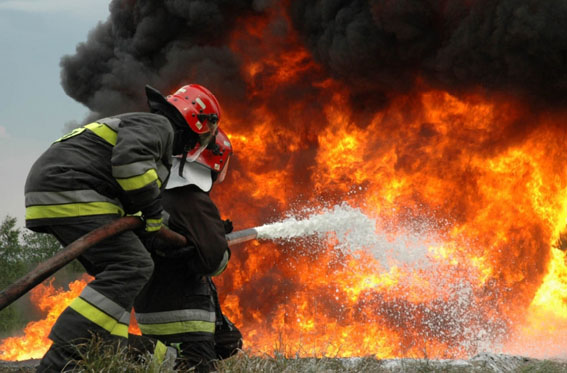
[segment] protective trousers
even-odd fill
[[[188,341],[178,344],[180,351],[180,356],[177,361],[176,369],[180,372],[189,371],[193,371],[197,373],[208,373],[216,370],[216,361],[226,359],[235,354],[242,348],[242,336],[240,332],[228,318],[222,313],[216,288],[210,276],[203,279],[209,284],[212,297],[215,304],[216,319],[215,324],[214,341],[207,340],[199,341]]]
[[[53,344],[41,361],[37,372],[59,372],[73,369],[76,365],[73,361],[79,358],[79,344],[83,343],[95,335],[104,340],[114,343],[127,343],[129,319],[134,300],[153,272],[153,262],[149,253],[136,235],[131,230],[107,239],[87,249],[79,258],[88,273],[96,278],[84,288],[80,295],[61,314],[53,327],[49,336]],[[62,225],[49,227],[49,231],[65,246],[98,227],[113,220],[111,217],[99,217],[89,222],[78,225]]]
[[[210,277],[201,277],[195,278],[179,267],[179,260],[155,257],[156,268],[152,277],[135,301],[136,319],[144,337],[160,341],[169,346],[175,346],[178,350],[178,357],[175,369],[180,372],[190,371],[202,373],[216,370],[215,365],[218,360],[228,358],[242,348],[242,336],[239,330],[222,313],[218,299],[216,287]]]

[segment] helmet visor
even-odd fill
[[[215,144],[215,137],[218,131],[218,122],[214,121],[209,121],[208,125],[211,131],[199,135],[199,140],[195,147],[187,153],[187,159],[189,162],[193,162],[197,160],[203,151],[211,144]]]
[[[207,147],[207,145],[203,145],[198,143],[195,147],[187,152],[187,155],[186,160],[189,162],[193,162],[197,160],[201,154]]]
[[[224,180],[226,176],[227,172],[229,166],[230,156],[229,156],[226,161],[223,168],[218,177],[216,180],[217,183],[222,183]]]

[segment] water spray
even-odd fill
[[[348,245],[365,245],[364,238],[374,235],[374,223],[359,210],[342,205],[329,210],[314,214],[302,220],[291,217],[279,222],[233,232],[226,235],[228,245],[232,246],[255,239],[264,239],[268,240],[281,239],[288,240],[296,237],[320,235],[330,232],[334,232],[341,243]],[[103,240],[125,231],[140,228],[144,223],[137,217],[130,216],[121,218],[97,229],[78,239],[61,250],[51,258],[41,263],[33,270],[0,292],[0,311],[64,266],[79,256],[90,247]],[[158,234],[159,238],[170,243],[170,247],[183,247],[187,242],[184,237],[166,228],[162,228]],[[350,234],[354,230],[357,234]]]

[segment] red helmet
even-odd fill
[[[218,101],[214,95],[206,88],[197,84],[189,84],[180,88],[174,93],[166,98],[168,102],[175,106],[182,115],[192,131],[200,135],[209,134],[215,135],[221,115],[221,109]]]
[[[195,162],[196,162],[214,171],[218,176],[215,181],[219,183],[224,180],[228,169],[228,164],[233,151],[231,143],[227,135],[219,128],[215,140],[215,144],[208,147],[199,155]]]
[[[185,153],[189,156],[188,161],[195,161],[202,151],[213,141],[218,129],[218,123],[220,119],[220,106],[217,99],[209,90],[202,86],[197,84],[190,84],[180,87],[174,94],[167,96],[166,100],[179,111],[191,130],[200,137],[191,154]]]

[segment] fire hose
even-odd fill
[[[54,256],[40,263],[30,272],[16,281],[0,292],[0,311],[9,305],[57,271],[78,257],[86,250],[90,247],[106,239],[125,231],[142,228],[144,225],[143,221],[137,217],[131,216],[126,216],[100,227],[83,236],[56,253]],[[164,227],[156,234],[158,239],[165,241],[173,247],[182,247],[186,245],[186,240],[184,236]],[[259,233],[253,228],[234,232],[226,235],[227,241],[229,246],[255,239]]]

